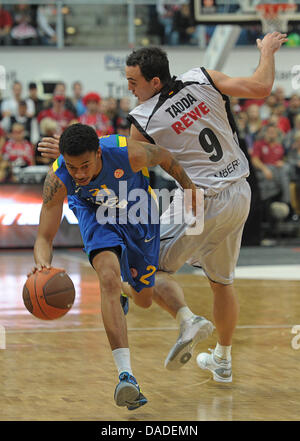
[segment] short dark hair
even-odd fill
[[[30,82],[28,87],[30,91],[31,90],[37,89],[37,86],[35,82]]]
[[[67,154],[71,156],[78,156],[88,151],[97,151],[99,147],[99,139],[97,134],[95,130],[90,126],[80,123],[72,124],[72,125],[65,129],[60,138],[59,143],[59,150],[62,155]]]
[[[134,66],[138,65],[144,78],[148,81],[155,77],[159,77],[162,83],[162,84],[166,84],[171,78],[169,67],[169,63],[167,55],[163,50],[157,47],[145,47],[132,52],[127,58],[126,63],[127,66]]]

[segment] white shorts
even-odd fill
[[[189,235],[185,234],[188,225],[175,223],[169,224],[164,223],[165,219],[170,217],[170,210],[174,210],[174,217],[181,206],[180,202],[183,198],[183,193],[180,189],[176,190],[172,203],[166,212],[162,214],[161,219],[160,248],[159,269],[173,274],[186,263],[202,268],[207,276],[211,281],[223,284],[232,284],[234,277],[234,273],[240,250],[243,229],[249,213],[251,196],[250,186],[244,178],[242,181],[232,184],[216,195],[212,196],[206,196],[204,202],[204,228],[202,233],[198,235]]]

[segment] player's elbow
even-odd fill
[[[259,83],[256,87],[254,92],[256,96],[254,97],[257,98],[266,98],[271,94],[272,90],[272,85],[260,84]]]

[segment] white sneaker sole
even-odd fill
[[[139,396],[139,390],[133,385],[129,383],[124,383],[119,385],[114,397],[117,406],[125,406],[132,405],[135,403]]]
[[[203,319],[202,325],[199,329],[194,338],[183,342],[177,341],[170,351],[165,361],[165,368],[169,370],[176,370],[184,366],[191,358],[194,350],[197,344],[201,341],[207,338],[211,335],[214,330],[214,326],[209,320]]]

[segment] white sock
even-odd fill
[[[182,321],[186,320],[194,316],[194,315],[190,309],[186,306],[182,307],[177,311],[176,318],[177,323],[180,325]]]
[[[217,342],[214,352],[214,353],[218,358],[223,359],[229,361],[231,360],[231,350],[232,346],[223,346],[221,345]]]
[[[129,348],[119,348],[112,351],[112,355],[113,355],[116,366],[118,370],[118,374],[120,375],[120,373],[125,371],[132,375],[133,375],[132,372],[130,358],[130,352]]]

